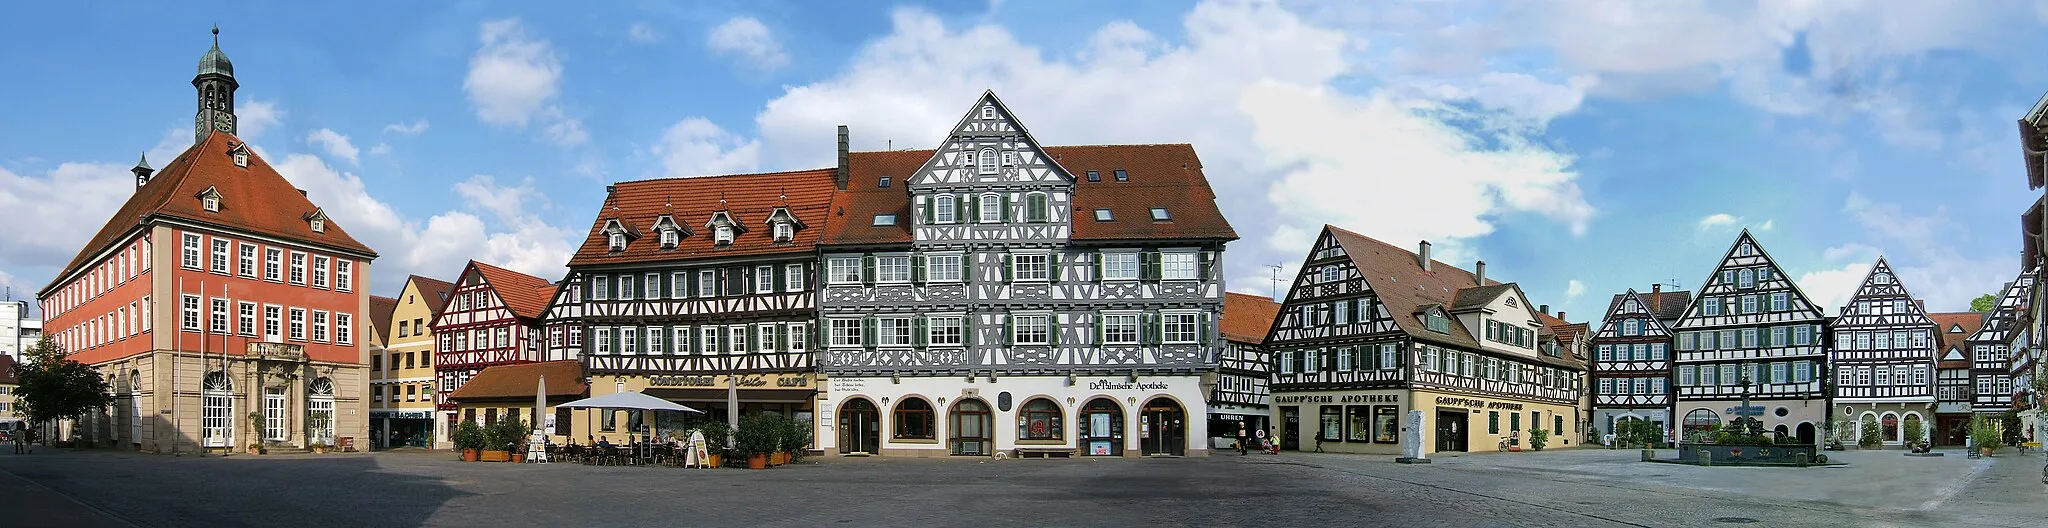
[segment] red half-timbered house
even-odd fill
[[[541,360],[541,317],[548,302],[556,294],[556,286],[544,279],[472,260],[466,265],[447,300],[430,325],[437,342],[435,358],[436,408],[442,413],[443,439],[457,420],[455,404],[448,397],[480,371],[490,366],[533,362]]]

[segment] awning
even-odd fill
[[[737,391],[739,401],[746,402],[796,403],[813,399],[818,392],[811,390],[755,390],[741,389]],[[727,400],[727,389],[673,389],[651,388],[644,391],[649,395],[669,400],[682,401],[723,402]]]
[[[664,399],[637,392],[620,392],[602,396],[587,398],[559,405],[559,407],[578,408],[627,409],[702,412]]]

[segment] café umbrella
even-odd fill
[[[674,411],[700,413],[704,412],[686,406],[639,392],[629,391],[582,399],[563,404],[560,407],[572,408],[625,409],[633,410]],[[654,431],[658,435],[660,431]]]

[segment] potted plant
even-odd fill
[[[1547,445],[1549,434],[1548,430],[1537,427],[1529,430],[1529,444],[1532,449],[1536,451],[1542,451]]]
[[[776,429],[773,416],[763,413],[743,417],[734,434],[735,450],[746,457],[749,469],[766,469],[769,465],[769,455],[776,450],[779,440],[779,433]]]
[[[479,454],[479,460],[486,462],[510,462],[514,445],[519,441],[519,428],[523,427],[514,419],[505,419],[484,428],[484,435],[485,443],[482,447]]]
[[[245,416],[248,419],[252,438],[247,446],[247,453],[254,455],[259,455],[264,454],[265,450],[261,442],[261,438],[264,422],[262,413],[258,411],[251,411]]]
[[[525,456],[525,447],[529,439],[530,429],[526,423],[515,417],[507,417],[496,424],[500,431],[501,441],[510,454],[509,460],[514,463],[523,463]]]
[[[794,463],[806,453],[812,437],[809,423],[784,417],[778,417],[778,421],[781,426],[780,448],[785,454],[784,463]]]
[[[1970,438],[1972,442],[1980,451],[1982,455],[1988,457],[1993,455],[1998,447],[2002,447],[1998,424],[1982,415],[1977,415],[1972,418],[1970,426]]]
[[[722,467],[724,453],[731,449],[730,442],[733,431],[731,425],[721,421],[711,421],[698,426],[697,430],[702,433],[708,458],[706,462],[710,467]]]
[[[314,440],[307,446],[316,454],[325,454],[329,447],[325,442],[318,440]]]
[[[1931,447],[1927,441],[1923,424],[1917,417],[1909,416],[1902,424],[1902,437],[1909,450],[1914,453],[1927,453]]]
[[[451,435],[451,440],[455,447],[461,451],[463,461],[474,462],[480,459],[480,452],[487,443],[486,434],[482,427],[472,421],[462,421]]]

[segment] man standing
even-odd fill
[[[1244,423],[1240,422],[1237,433],[1237,445],[1240,456],[1244,456],[1248,454],[1249,443],[1251,439],[1248,434]]]

